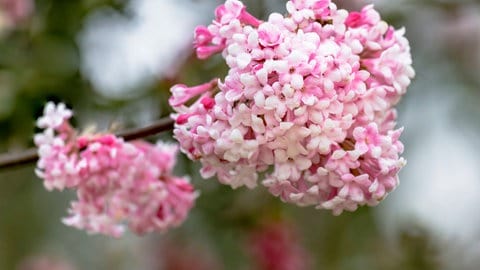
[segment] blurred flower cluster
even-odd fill
[[[33,0],[0,0],[0,32],[3,32],[13,28],[27,19],[32,13],[34,8],[34,4]]]
[[[299,241],[300,237],[294,226],[285,221],[270,221],[263,224],[251,232],[250,231],[249,252],[253,256],[253,261],[257,264],[257,269],[266,270],[303,270],[310,269],[309,258],[306,251]]]

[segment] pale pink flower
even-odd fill
[[[40,128],[48,128],[55,129],[60,127],[60,125],[64,123],[64,120],[70,119],[72,115],[72,112],[66,108],[65,104],[59,104],[57,107],[54,103],[48,102],[44,109],[44,115],[40,117],[37,121],[37,126]]]
[[[207,27],[203,26],[198,26],[195,31],[194,42],[196,49],[198,59],[205,59],[214,54],[221,52],[226,47],[226,40],[232,38],[232,35],[242,29],[242,25],[245,24],[255,26],[259,25],[260,21],[246,11],[246,7],[238,0],[231,0],[220,6],[215,10],[215,19],[213,23]]]
[[[35,142],[39,150],[39,159],[36,172],[44,181],[47,190],[68,188],[76,190],[77,200],[72,202],[68,217],[62,220],[65,224],[94,233],[100,233],[117,237],[123,234],[127,226],[131,231],[140,234],[156,231],[165,231],[170,228],[181,224],[187,217],[189,211],[193,206],[197,194],[187,179],[173,176],[172,171],[175,164],[176,146],[159,143],[155,145],[145,142],[137,141],[129,143],[111,134],[87,134],[79,135],[68,122],[73,113],[62,104],[58,105],[48,103],[44,111],[44,115],[36,122],[40,128],[45,128],[44,132],[35,136]]]
[[[180,85],[173,86],[170,102],[176,112],[173,117],[176,121],[174,134],[182,150],[190,158],[202,162],[201,175],[206,178],[216,176],[220,182],[236,188],[242,186],[255,187],[258,180],[273,194],[284,201],[302,205],[315,205],[319,208],[331,209],[337,215],[344,210],[354,211],[358,206],[376,204],[398,185],[398,172],[405,162],[400,156],[404,148],[398,138],[402,130],[394,130],[396,118],[395,106],[406,91],[414,74],[408,41],[404,38],[404,29],[396,30],[383,21],[371,4],[357,13],[339,9],[330,0],[293,0],[287,2],[287,16],[272,13],[266,22],[246,18],[246,8],[238,1],[228,0],[216,10],[216,19],[209,26],[199,26],[196,31],[197,56],[202,59],[219,52],[229,67],[228,75],[218,82],[191,87]]]
[[[200,85],[193,87],[188,87],[185,85],[178,84],[171,88],[172,95],[169,100],[170,105],[174,107],[177,107],[185,103],[189,100],[199,95],[209,91],[213,89],[212,88],[216,86],[216,80],[212,80],[211,82]]]

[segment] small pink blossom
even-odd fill
[[[48,128],[55,129],[60,127],[60,125],[64,123],[64,120],[70,119],[72,115],[72,112],[66,108],[65,104],[60,104],[57,106],[49,101],[45,107],[44,111],[44,115],[37,120],[37,126],[40,128]]]
[[[246,25],[256,27],[262,22],[246,11],[246,7],[239,0],[229,0],[223,5],[218,6],[215,11],[215,19],[213,23],[207,27],[203,26],[199,26],[195,29],[194,42],[196,49],[197,57],[200,59],[205,59],[217,53],[219,53],[226,48],[226,40],[232,38],[232,35],[236,33]]]
[[[260,22],[259,20],[255,18],[250,14],[246,11],[246,7],[240,1],[236,0],[232,0],[230,1],[226,1],[226,3],[217,7],[215,11],[216,21],[222,24],[227,24],[231,21],[237,19],[243,23],[250,24],[257,27]]]
[[[275,24],[266,22],[261,24],[258,29],[258,40],[261,45],[265,46],[265,47],[278,45],[282,40],[282,32],[280,28],[276,25]]]
[[[73,113],[62,104],[48,103],[44,111],[44,115],[37,120],[38,127],[46,129],[35,136],[35,143],[39,149],[39,158],[36,171],[39,177],[43,179],[45,187],[49,190],[55,189],[62,190],[66,188],[76,190],[77,199],[71,203],[68,217],[62,220],[65,224],[94,233],[100,233],[117,237],[122,235],[127,226],[131,231],[140,234],[156,231],[163,231],[181,224],[187,217],[189,211],[193,206],[196,194],[188,179],[173,176],[172,171],[175,164],[176,146],[159,143],[155,145],[143,141],[127,142],[111,134],[78,134],[68,121]]]
[[[177,107],[185,103],[189,100],[199,95],[209,91],[213,89],[216,85],[216,80],[212,80],[211,82],[200,85],[193,87],[188,87],[184,85],[178,84],[171,88],[172,95],[169,100],[170,106]]]
[[[241,18],[246,8],[237,0],[228,0],[216,10],[216,19],[209,25],[196,28],[196,42],[197,52],[221,53],[229,69],[227,76],[215,85],[187,87],[183,85],[172,86],[172,97],[170,101],[176,112],[172,116],[176,121],[174,133],[182,151],[190,158],[202,162],[201,175],[206,178],[216,176],[220,182],[236,188],[241,186],[256,187],[258,180],[274,195],[286,202],[332,210],[335,215],[345,210],[353,211],[363,205],[376,205],[398,185],[398,172],[406,163],[400,156],[404,148],[399,139],[401,129],[395,130],[396,113],[395,106],[405,93],[414,75],[409,45],[402,29],[396,30],[383,21],[371,4],[358,12],[349,12],[338,8],[329,0],[293,0],[286,3],[288,15],[271,14],[267,21],[250,22]],[[203,59],[207,54],[196,54]]]
[[[213,37],[213,36],[210,32],[207,27],[203,26],[199,26],[195,28],[194,37],[195,46],[201,46],[206,45],[212,41]]]

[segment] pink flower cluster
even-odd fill
[[[248,249],[259,268],[254,269],[269,270],[301,270],[310,269],[310,258],[301,243],[299,235],[293,226],[285,221],[275,222],[270,221],[257,229],[250,234],[250,239]]]
[[[35,5],[33,0],[0,0],[0,18],[4,20],[8,27],[13,27],[17,24],[20,23],[30,17],[34,11],[34,7]]]
[[[116,237],[121,236],[127,225],[130,230],[138,234],[156,231],[164,231],[183,222],[194,203],[196,193],[187,179],[173,176],[172,172],[175,162],[176,146],[159,143],[155,145],[146,142],[138,141],[129,143],[111,134],[78,134],[68,121],[73,113],[62,104],[48,103],[44,110],[44,115],[37,120],[37,127],[44,129],[42,133],[36,134],[34,141],[38,148],[39,157],[36,173],[44,182],[45,187],[49,190],[62,190],[66,188],[76,190],[77,200],[72,202],[68,217],[63,220],[65,224],[94,233],[100,233]]]
[[[291,0],[286,3],[288,15],[272,13],[266,21],[260,21],[247,12],[245,6],[237,0],[229,0],[217,8],[215,20],[208,26],[199,26],[195,31],[195,45],[198,58],[205,59],[220,52],[230,69],[223,81],[215,79],[208,83],[193,87],[178,85],[172,86],[170,103],[177,113],[172,116],[176,121],[174,135],[189,158],[202,162],[201,175],[206,178],[216,175],[220,182],[236,188],[241,186],[256,187],[260,173],[265,176],[261,183],[282,200],[302,206],[315,205],[319,208],[332,210],[335,215],[345,210],[353,211],[362,205],[375,205],[398,185],[398,173],[406,161],[400,157],[404,147],[399,140],[401,129],[395,131],[396,111],[394,107],[406,91],[414,74],[409,45],[403,30],[396,30],[383,21],[370,4],[357,13],[339,9],[330,0]]]

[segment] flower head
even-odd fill
[[[120,237],[127,225],[134,233],[141,234],[154,231],[164,231],[171,227],[180,225],[184,221],[196,198],[196,193],[186,178],[172,176],[177,146],[160,143],[156,145],[140,141],[129,143],[111,134],[89,134],[79,135],[68,122],[73,113],[62,104],[47,103],[43,116],[36,122],[40,128],[45,128],[44,132],[35,136],[35,142],[39,149],[39,160],[37,164],[37,173],[44,181],[47,190],[68,188],[76,190],[77,200],[72,202],[68,217],[62,220],[65,224],[94,233],[99,233]]]
[[[235,188],[240,186],[255,187],[260,174],[266,172],[260,182],[282,200],[300,205],[315,205],[319,208],[330,209],[337,215],[346,210],[354,211],[360,205],[375,205],[398,185],[398,172],[405,162],[400,156],[404,148],[398,138],[402,130],[394,130],[396,115],[394,107],[406,90],[414,73],[408,42],[404,36],[404,29],[396,30],[383,21],[373,6],[368,6],[357,13],[339,9],[330,0],[293,0],[287,2],[287,16],[272,13],[266,21],[250,19],[243,4],[235,0],[229,0],[218,8],[212,25],[197,27],[195,44],[198,58],[203,59],[215,53],[221,53],[229,68],[228,75],[216,85],[191,87],[189,91],[184,85],[172,87],[173,96],[170,101],[177,113],[172,115],[176,122],[174,133],[182,149],[190,158],[202,162],[201,174],[205,177],[217,176],[219,181]]]

